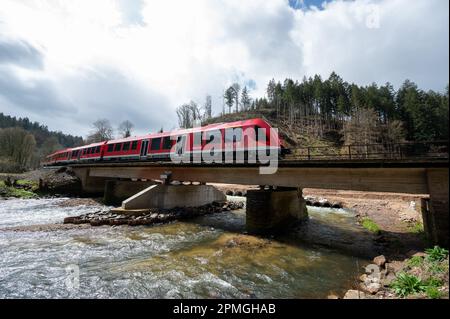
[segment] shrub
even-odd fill
[[[417,277],[403,272],[398,274],[396,279],[391,283],[391,286],[394,290],[396,294],[402,297],[405,297],[411,294],[423,292],[426,290],[426,285]]]

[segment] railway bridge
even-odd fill
[[[94,163],[72,165],[73,169],[82,182],[82,187],[85,192],[108,192],[115,182],[126,183],[120,187],[125,193],[136,192],[144,188],[142,180],[157,181],[169,177],[177,181],[193,181],[203,183],[222,183],[252,185],[264,185],[277,186],[269,190],[255,191],[247,194],[247,226],[257,231],[278,227],[291,217],[301,218],[305,217],[303,212],[305,208],[301,192],[302,188],[310,188],[419,194],[423,195],[422,213],[426,233],[433,242],[448,247],[449,223],[448,199],[449,195],[448,170],[448,155],[441,157],[388,159],[332,159],[288,160],[280,161],[276,173],[265,175],[260,173],[258,164],[177,164],[169,162]],[[191,192],[188,197],[195,196],[202,197],[202,193],[193,196]]]

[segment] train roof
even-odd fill
[[[100,146],[106,144],[111,144],[127,142],[138,140],[148,139],[168,136],[188,134],[194,132],[209,130],[215,130],[231,128],[242,126],[269,124],[264,119],[258,118],[254,118],[245,120],[230,122],[213,123],[205,126],[196,127],[187,129],[183,128],[171,131],[164,132],[158,133],[153,133],[140,136],[136,136],[118,139],[114,139],[86,145],[80,146],[73,148],[68,148],[53,153],[48,156],[51,156],[66,152],[71,151],[93,147]]]
[[[116,139],[112,139],[107,141],[106,144],[111,144],[118,143],[129,142],[143,139],[147,138],[151,138],[153,135],[151,134],[149,135],[135,136],[131,137]]]

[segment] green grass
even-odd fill
[[[438,246],[434,246],[433,248],[427,249],[425,251],[427,254],[427,260],[432,262],[437,261],[441,261],[447,258],[449,251],[445,249]]]
[[[394,290],[396,294],[402,297],[405,297],[412,294],[418,293],[425,292],[427,287],[419,278],[413,275],[403,272],[398,274],[396,279],[390,285]]]
[[[420,222],[416,222],[411,224],[408,226],[409,231],[412,233],[420,234],[424,232],[424,227],[422,223]]]
[[[22,180],[18,180],[16,184],[23,186],[28,185],[30,188],[30,190],[20,189],[22,188],[9,187],[5,185],[4,181],[0,181],[0,196],[8,197],[25,198],[25,199],[38,197],[37,196],[33,191],[37,190],[38,189],[38,185],[34,182]]]
[[[424,258],[420,256],[415,256],[410,259],[409,259],[407,263],[409,267],[418,267],[424,264]]]
[[[425,293],[426,294],[428,298],[433,299],[440,299],[442,297],[442,293],[439,291],[437,287],[433,287],[431,286],[426,288]]]
[[[364,228],[373,233],[378,234],[382,231],[381,230],[379,226],[372,220],[366,217],[364,218],[363,218],[361,223]]]
[[[413,294],[421,294],[421,295],[431,299],[437,299],[441,298],[445,295],[440,289],[445,286],[448,279],[448,250],[436,246],[426,250],[426,257],[415,256],[406,261],[407,269],[406,267],[404,272],[398,273],[396,279],[392,282],[390,286],[397,295],[401,297],[406,297]],[[414,274],[407,272],[411,270]]]
[[[444,272],[448,271],[448,265],[446,266],[440,263],[434,262],[430,262],[427,266],[427,270],[429,273],[434,275],[439,274],[446,273]]]

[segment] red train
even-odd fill
[[[238,153],[247,161],[251,152],[265,147],[267,153],[271,151],[281,157],[289,151],[282,141],[267,122],[262,119],[251,119],[241,121],[225,123],[219,123],[188,129],[183,129],[167,132],[150,134],[143,136],[112,140],[61,150],[47,156],[44,166],[101,161],[105,162],[112,161],[136,161],[169,160],[175,151],[178,155],[188,156],[192,159],[197,154],[205,151],[208,144],[208,149],[215,148],[216,152],[221,148],[222,159],[232,150],[235,159]]]

